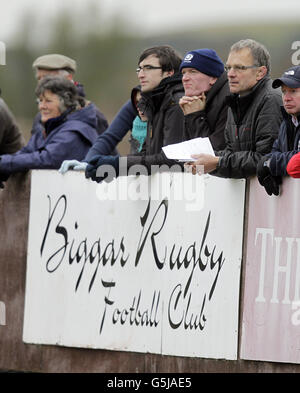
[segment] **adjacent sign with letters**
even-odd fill
[[[256,179],[251,180],[250,186],[248,220],[248,224],[245,285],[243,312],[243,323],[241,357],[245,359],[296,363],[300,363],[300,235],[299,206],[300,184],[297,180],[290,178],[285,178],[281,190],[281,195],[277,197],[270,197]]]

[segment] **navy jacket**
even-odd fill
[[[64,114],[56,118],[50,119],[45,123],[44,130],[35,133],[31,138],[26,146],[14,154],[5,154],[0,157],[0,174],[9,175],[12,173],[26,171],[32,169],[58,169],[63,161],[74,159],[81,161],[85,156],[97,137],[96,124],[96,113],[94,105],[92,104],[69,114]]]
[[[282,106],[283,121],[281,124],[278,136],[273,145],[272,150],[270,157],[270,168],[272,175],[277,176],[283,176],[287,175],[286,167],[291,157],[297,153],[298,153],[300,145],[299,143],[300,139],[300,124],[296,127],[293,125],[291,116],[287,114]],[[298,119],[300,122],[300,115]]]

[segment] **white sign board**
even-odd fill
[[[23,341],[30,343],[143,352],[196,357],[237,359],[239,286],[242,249],[244,198],[245,180],[229,180],[181,173],[119,178],[108,184],[98,184],[86,179],[82,173],[69,172],[62,176],[55,171],[32,171],[24,328]],[[182,179],[190,179],[194,184],[194,197],[201,195],[201,204],[192,205],[192,193]],[[179,183],[187,195],[177,199],[172,193]],[[135,198],[147,184],[152,197]],[[118,200],[113,199],[117,191]],[[103,195],[110,196],[105,201]]]

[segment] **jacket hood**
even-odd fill
[[[85,107],[70,113],[67,111],[58,117],[50,119],[44,124],[46,136],[53,133],[59,132],[68,131],[72,130],[79,133],[88,140],[93,143],[97,135],[96,127],[97,125],[97,120],[95,106],[91,103]]]
[[[182,76],[179,72],[169,77],[162,79],[160,83],[156,88],[151,91],[144,93],[142,93],[142,97],[144,102],[145,109],[145,113],[147,113],[147,107],[151,107],[155,112],[161,108],[161,105],[167,93],[171,95],[175,93],[180,92],[184,93],[182,82]]]
[[[67,115],[66,120],[77,120],[87,124],[88,125],[93,128],[97,128],[97,121],[95,104],[91,103],[89,104],[83,108],[77,110]]]
[[[265,76],[265,77],[253,86],[247,94],[241,96],[237,93],[230,93],[225,99],[225,103],[232,109],[234,118],[238,125],[243,118],[249,107],[255,98],[257,94],[264,89],[264,88],[268,83],[271,87],[272,81],[269,76]]]

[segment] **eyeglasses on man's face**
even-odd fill
[[[158,69],[162,69],[163,68],[159,66],[145,65],[146,66],[141,66],[136,69],[136,73],[138,74],[141,70],[144,72],[148,72],[152,70]]]
[[[235,65],[233,66],[225,66],[224,68],[226,72],[228,72],[232,70],[234,70],[236,72],[242,72],[248,69],[258,68],[260,66],[256,65],[247,66],[239,65]]]

